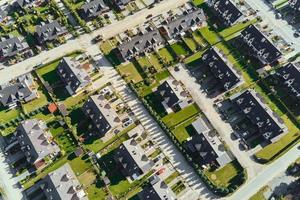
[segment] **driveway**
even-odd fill
[[[249,152],[244,151],[240,149],[239,141],[231,139],[231,134],[234,132],[229,124],[224,122],[213,106],[215,100],[207,98],[205,93],[201,91],[200,85],[196,81],[196,80],[189,72],[184,66],[180,66],[178,71],[170,70],[171,74],[178,80],[182,82],[190,93],[194,100],[205,114],[214,127],[225,141],[234,155],[245,169],[247,170],[248,180],[253,178],[262,170],[263,166],[257,163],[251,159]]]
[[[14,178],[12,173],[11,173],[9,164],[6,161],[6,159],[2,151],[4,144],[3,138],[1,136],[0,141],[0,186],[4,193],[3,198],[5,200],[21,200],[23,196],[22,193],[22,189],[17,187],[18,179]]]
[[[189,200],[206,199],[217,199],[206,187],[202,182],[199,177],[192,168],[187,162],[181,153],[163,131],[137,98],[129,88],[126,83],[116,71],[112,67],[104,66],[101,68],[101,72],[105,75],[97,83],[99,86],[108,82],[112,82],[113,85],[126,102],[130,107],[147,131],[149,135],[155,142],[163,151],[169,158],[172,164],[181,174],[191,189],[182,197],[184,200],[187,195],[189,198]]]

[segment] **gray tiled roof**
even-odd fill
[[[18,8],[23,8],[27,5],[31,3],[35,2],[35,0],[17,0],[14,2],[14,6]]]
[[[165,22],[166,23],[164,26],[168,33],[169,38],[173,38],[177,36],[181,33],[188,30],[192,27],[196,25],[198,25],[204,22],[205,22],[206,18],[204,13],[202,9],[196,9],[177,17],[174,18],[176,19],[170,19]]]
[[[112,129],[113,129],[121,123],[117,113],[116,112],[110,105],[103,95],[94,95],[89,97],[89,98],[83,106],[82,108],[85,115],[91,119],[94,125],[98,130],[101,135],[102,135],[108,132]]]
[[[135,36],[129,41],[119,45],[118,49],[121,55],[125,60],[130,59],[136,55],[137,54],[143,53],[145,52],[154,50],[157,47],[164,43],[164,39],[161,36],[158,30],[154,30],[146,33],[142,35],[137,35]]]
[[[85,19],[92,18],[96,17],[109,10],[109,7],[102,1],[104,0],[92,0],[94,1],[90,1],[83,4],[80,10],[80,13],[81,17]]]
[[[84,192],[79,182],[72,169],[68,163],[67,163],[62,166],[54,171],[50,173],[45,177],[43,179],[41,184],[41,188],[42,188],[44,193],[47,198],[47,200],[87,200],[88,198],[86,197]]]
[[[148,158],[145,154],[145,152],[140,145],[141,144],[138,144],[136,140],[133,138],[123,142],[121,146],[117,149],[116,156],[119,162],[122,163],[123,167],[126,171],[129,176],[134,178],[135,179],[139,177],[141,175],[148,172],[154,165],[154,162]]]
[[[276,48],[272,42],[268,40],[268,39],[257,27],[253,25],[249,25],[247,28],[242,31],[240,36],[241,36],[245,43],[253,54],[265,65],[268,64],[272,64],[279,60],[282,55],[282,53]]]
[[[238,108],[240,108],[241,112],[245,114],[247,117],[252,123],[254,125],[259,129],[258,134],[264,137],[266,141],[271,141],[272,139],[273,138],[283,133],[286,128],[281,120],[276,116],[274,114],[269,107],[268,107],[264,104],[261,96],[253,90],[247,90],[245,91],[237,94],[231,97],[232,100]],[[245,135],[245,139],[246,139],[250,136],[246,135]]]
[[[229,0],[209,0],[208,3],[208,4],[218,16],[223,23],[227,26],[233,25],[242,15],[241,11],[236,7],[236,5]]]
[[[28,48],[30,48],[29,47],[26,41],[21,41],[21,39],[17,37],[11,37],[7,38],[3,37],[1,38],[0,39],[0,56],[4,58],[15,56],[17,54]]]
[[[295,64],[289,63],[289,64],[279,69],[278,68],[277,75],[282,78],[282,83],[286,88],[289,92],[289,93],[300,100],[300,64]]]
[[[298,11],[299,13],[300,11],[300,0],[289,0],[289,3],[290,7]]]
[[[42,25],[37,25],[35,28],[35,34],[39,43],[44,43],[42,42],[50,41],[55,39],[61,35],[67,33],[67,29],[65,27],[61,26],[57,20],[55,20],[46,24],[44,23],[40,24]]]
[[[110,0],[112,4],[116,7],[121,10],[125,8],[124,7],[130,2],[134,0]]]
[[[229,90],[235,86],[241,81],[239,75],[234,71],[233,67],[228,65],[220,55],[218,51],[217,52],[215,48],[210,48],[203,54],[201,58],[205,65],[207,65],[210,70],[214,76],[222,85],[222,86],[225,90]]]
[[[2,105],[6,107],[21,101],[28,101],[37,97],[37,91],[30,88],[30,87],[33,81],[32,78],[31,74],[27,74],[20,77],[15,80],[15,83],[10,84],[10,83],[3,85],[0,86],[0,101]]]
[[[57,144],[52,141],[52,136],[47,127],[45,123],[45,122],[37,120],[38,119],[31,119],[23,121],[22,121],[20,125],[18,127],[16,133],[18,140],[18,141],[21,146],[21,148],[27,158],[28,162],[32,164],[45,158],[46,156],[51,155],[55,155],[59,153],[60,149]]]
[[[75,93],[80,89],[85,87],[86,86],[90,83],[90,78],[88,74],[85,70],[80,68],[81,67],[80,63],[76,61],[76,60],[69,57],[64,57],[60,62],[57,68],[57,72],[66,85],[68,87]]]

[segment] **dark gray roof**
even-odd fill
[[[222,86],[226,91],[229,90],[235,86],[241,81],[239,76],[238,75],[231,66],[228,65],[214,48],[210,48],[203,54],[201,59],[205,65],[209,67],[210,70],[214,76],[222,85]]]
[[[175,200],[177,199],[175,194],[169,186],[157,176],[155,175],[149,178],[150,182],[151,185],[146,185],[143,189],[138,195],[141,200]]]
[[[80,10],[80,14],[82,18],[87,19],[96,17],[109,10],[109,7],[104,4],[103,0],[92,0],[94,1],[90,1],[83,4]]]
[[[300,10],[300,0],[289,0],[289,3],[290,7],[294,9],[299,12]]]
[[[264,104],[261,96],[253,90],[247,90],[242,93],[236,95],[231,98],[235,105],[239,107],[242,113],[244,113],[249,120],[257,127],[259,131],[257,133],[265,138],[265,140],[270,141],[275,137],[284,132],[285,127],[283,123],[279,122],[279,121],[269,107],[268,107]],[[250,136],[244,135],[248,138]]]
[[[82,108],[85,115],[91,119],[94,125],[97,129],[99,134],[102,135],[113,129],[121,123],[117,113],[116,113],[115,109],[113,109],[103,95],[94,95],[89,97],[89,98],[83,106]]]
[[[29,47],[26,41],[21,41],[21,39],[17,37],[4,37],[0,38],[0,55],[2,58],[6,58],[14,56],[19,53],[26,49],[30,48]]]
[[[152,51],[157,47],[162,44],[164,43],[164,39],[161,36],[158,30],[154,30],[144,34],[135,36],[130,40],[119,45],[118,49],[123,59],[126,60],[130,59],[141,53]]]
[[[26,101],[26,99],[31,100],[29,99],[33,99],[37,97],[37,91],[32,89],[31,86],[32,80],[33,82],[32,77],[30,74],[26,74],[16,79],[14,83],[10,84],[11,83],[5,84],[0,86],[0,101],[3,106],[7,107],[21,101]]]
[[[60,62],[57,68],[57,72],[66,85],[66,87],[70,87],[68,88],[75,93],[80,89],[86,86],[90,83],[90,78],[88,74],[85,70],[80,68],[81,67],[80,63],[76,61],[76,60],[69,57],[64,57]]]
[[[206,20],[206,18],[202,9],[197,9],[189,12],[185,12],[183,15],[176,17],[174,18],[176,19],[169,19],[164,23],[166,23],[164,26],[168,33],[169,38],[173,38],[177,36],[181,33],[188,30],[192,27],[196,25],[198,25],[202,23]]]
[[[136,179],[141,175],[145,174],[146,173],[154,166],[154,162],[148,158],[145,154],[145,152],[135,139],[132,138],[122,143],[122,144],[118,149],[115,155],[116,155],[116,159],[120,162],[128,175],[134,179]]]
[[[27,5],[32,3],[36,1],[34,0],[16,0],[14,3],[14,7],[17,8],[23,8]]]
[[[44,43],[42,42],[50,41],[55,39],[61,35],[67,33],[67,29],[65,27],[61,26],[57,20],[55,20],[46,24],[44,23],[40,24],[42,25],[37,25],[35,28],[36,31],[35,34],[39,43]]]
[[[249,25],[248,27],[241,32],[241,36],[251,53],[255,55],[264,65],[268,64],[272,64],[278,61],[278,60],[282,55],[282,53],[275,47],[271,41],[269,41],[267,37],[262,33],[253,25]]]
[[[217,15],[222,22],[227,26],[233,25],[242,15],[242,14],[236,6],[236,5],[229,0],[209,0],[208,3],[208,4],[213,10]]]
[[[42,188],[44,193],[47,198],[47,200],[87,200],[87,197],[84,196],[85,194],[79,182],[72,169],[68,163],[67,163],[62,166],[49,174],[43,178],[41,185],[41,189]]]
[[[48,128],[45,123],[45,122],[37,120],[38,119],[29,119],[31,120],[26,120],[21,122],[21,123],[17,128],[16,135],[22,150],[25,154],[29,163],[33,164],[38,161],[44,159],[46,156],[51,155],[55,155],[60,152],[60,149],[57,144],[52,141],[52,136],[48,129]]]
[[[110,0],[113,5],[118,9],[123,10],[128,3],[132,1],[133,0]]]
[[[300,99],[300,64],[295,64],[289,63],[289,64],[282,68],[278,69],[277,74],[282,80],[282,84],[287,87],[286,88],[289,92],[290,94],[299,99]]]

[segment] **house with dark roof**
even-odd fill
[[[178,109],[182,109],[188,106],[190,103],[189,104],[190,99],[188,93],[184,89],[179,81],[178,81],[173,78],[168,78],[168,79],[164,81],[157,87],[156,94],[161,97],[162,101],[163,102],[161,102],[167,112],[170,113]]]
[[[30,188],[25,191],[27,199],[32,200],[88,200],[84,191],[81,185],[73,171],[70,165],[67,163],[57,169],[51,172]]]
[[[288,2],[290,7],[296,11],[296,12],[300,12],[300,0],[289,0]]]
[[[90,96],[83,106],[82,109],[84,113],[92,122],[98,133],[102,136],[110,131],[116,129],[119,125],[123,124],[122,123],[115,109],[111,107],[110,103],[105,98],[105,96],[100,94],[101,95],[96,95]]]
[[[60,149],[58,145],[54,141],[52,135],[49,130],[45,122],[35,119],[31,119],[22,121],[16,130],[15,135],[17,139],[18,143],[21,147],[20,149],[24,154],[26,158],[28,163],[37,166],[35,167],[41,166],[40,164],[45,162],[46,157],[53,158],[60,154]]]
[[[34,35],[37,41],[40,45],[46,42],[52,41],[66,34],[67,32],[67,31],[66,27],[60,25],[58,21],[56,20],[46,23],[42,22],[41,24],[36,26]]]
[[[276,73],[276,74],[280,79],[282,81],[281,83],[286,89],[290,95],[290,96],[295,98],[296,99],[300,100],[300,63],[292,64],[294,63],[290,63],[285,66],[278,69]]]
[[[133,37],[127,41],[121,44],[117,47],[117,54],[120,59],[124,62],[128,60],[130,60],[137,56],[152,52],[160,47],[164,44],[164,40],[157,29],[156,29],[149,32],[142,34],[142,33],[137,35]]]
[[[222,167],[231,162],[233,160],[225,149],[224,144],[220,140],[215,133],[211,132],[210,128],[207,124],[202,118],[199,118],[191,124],[191,128],[193,128],[195,134],[186,140],[184,146],[193,159],[202,166],[204,165],[208,165],[212,164],[216,166]]]
[[[207,3],[214,13],[225,26],[231,26],[241,20],[243,16],[242,12],[237,8],[235,4],[230,1],[232,0],[208,0]]]
[[[110,8],[102,1],[104,0],[91,0],[93,1],[88,1],[84,3],[81,7],[79,11],[79,15],[82,16],[80,17],[86,20],[90,20],[95,18],[106,12],[110,10]]]
[[[261,96],[253,90],[249,90],[233,95],[230,99],[233,104],[239,109],[240,113],[248,119],[252,125],[256,127],[257,131],[249,131],[247,130],[243,132],[239,133],[239,136],[246,145],[251,141],[256,138],[262,138],[265,142],[271,143],[277,141],[287,130],[287,129],[283,122],[276,113],[273,112],[264,102]]]
[[[16,37],[8,35],[7,37],[0,37],[0,61],[6,60],[7,59],[12,58],[17,55],[25,55],[29,56],[33,54],[32,53],[27,43],[24,39],[20,37]]]
[[[142,200],[175,200],[177,199],[176,195],[168,185],[156,175],[153,175],[153,176],[149,178],[150,184],[143,187],[142,191],[138,193],[138,197]]]
[[[148,158],[145,151],[136,140],[135,138],[132,138],[128,140],[123,142],[117,150],[115,154],[115,158],[116,160],[122,167],[126,176],[130,177],[131,180],[135,180],[141,177],[151,170],[154,165],[154,162]]]
[[[15,1],[14,1],[13,5],[14,9],[23,9],[32,4],[37,0],[17,0]]]
[[[0,86],[0,102],[5,108],[9,108],[10,109],[14,108],[21,102],[28,102],[37,98],[38,98],[38,92],[35,86],[34,80],[30,74],[26,74],[19,77],[11,83],[4,84]]]
[[[125,9],[126,5],[132,1],[133,0],[110,0],[111,5],[116,8],[116,9],[120,11]]]
[[[229,63],[223,55],[216,48],[212,47],[213,48],[210,48],[203,54],[201,59],[204,65],[208,67],[210,71],[213,75],[215,79],[219,82],[224,90],[227,91],[236,87],[243,83],[242,78],[236,71],[231,63]]]
[[[243,41],[246,47],[249,51],[249,55],[253,56],[258,59],[263,66],[268,65],[273,65],[279,62],[282,57],[282,54],[274,45],[257,27],[253,25],[249,25],[248,27],[241,32],[240,37]]]
[[[67,91],[68,91],[70,95],[73,95],[77,93],[87,86],[91,81],[89,76],[86,70],[82,69],[80,63],[73,58],[68,57],[64,57],[60,62],[57,68],[57,72],[61,79],[65,84],[65,87]]]
[[[194,30],[199,27],[203,25],[206,21],[206,17],[202,9],[191,9],[193,10],[188,10],[183,13],[182,15],[178,16],[173,16],[168,18],[162,23],[162,27],[159,28],[161,34],[167,37],[168,40],[175,39],[179,36],[185,34],[186,31],[190,30]]]

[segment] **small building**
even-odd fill
[[[25,8],[34,3],[35,3],[36,0],[18,0],[14,1],[13,5],[14,9],[21,10],[25,9]]]
[[[84,191],[81,185],[73,171],[70,165],[67,163],[45,176],[43,179],[27,190],[25,191],[27,199],[34,200],[88,200]]]
[[[45,42],[49,42],[54,40],[66,34],[67,32],[67,28],[59,24],[60,23],[56,20],[46,23],[42,22],[41,23],[41,24],[36,26],[34,35],[37,41],[40,45],[44,44]]]
[[[54,141],[52,135],[49,130],[45,122],[35,119],[30,119],[21,122],[17,129],[15,133],[18,143],[21,147],[21,150],[25,155],[28,162],[33,165],[39,166],[41,161],[43,163],[46,157],[53,158],[60,154],[60,149],[58,145]]]
[[[266,65],[273,65],[279,62],[281,62],[282,54],[274,45],[257,27],[253,25],[249,25],[248,27],[241,32],[240,37],[244,43],[244,45],[249,51],[248,55],[253,56],[261,63],[262,67]]]
[[[205,66],[207,66],[215,78],[221,85],[224,90],[227,91],[234,88],[243,83],[242,78],[236,71],[231,63],[228,62],[216,48],[213,47],[209,49],[203,54],[201,59]]]
[[[124,10],[127,4],[131,2],[133,0],[110,0],[113,7],[116,7],[114,8],[120,11]]]
[[[138,197],[143,200],[175,200],[177,199],[176,195],[168,185],[162,180],[157,176],[155,175],[149,178],[150,182],[150,184],[143,187],[142,191],[138,193]]]
[[[220,167],[224,166],[232,161],[232,159],[229,155],[225,149],[224,144],[220,140],[215,133],[212,133],[211,130],[206,123],[202,118],[199,118],[190,125],[194,130],[195,134],[188,139],[184,145],[187,151],[191,156],[197,162],[202,166],[209,165],[215,165]]]
[[[87,72],[83,69],[81,67],[80,63],[74,59],[73,59],[69,57],[63,57],[63,58],[60,62],[57,68],[57,72],[61,79],[65,84],[65,87],[67,91],[68,91],[70,95],[73,95],[77,93],[91,83],[90,77],[89,76]]]
[[[261,96],[253,90],[246,90],[246,91],[233,95],[230,99],[231,101],[249,121],[258,130],[252,131],[248,130],[239,134],[240,138],[248,145],[248,141],[252,141],[256,138],[263,138],[265,142],[271,143],[277,141],[287,130],[283,122],[264,102]]]
[[[162,27],[159,28],[161,34],[167,37],[168,40],[175,39],[179,36],[183,35],[186,31],[190,30],[194,30],[199,27],[203,25],[206,21],[206,17],[202,9],[191,9],[193,10],[188,10],[183,13],[182,15],[178,16],[173,16],[168,18],[162,23]]]
[[[0,61],[15,57],[17,55],[31,56],[32,54],[28,44],[27,43],[24,39],[20,37],[16,37],[9,35],[6,37],[0,37]]]
[[[241,11],[237,8],[235,4],[230,1],[232,0],[208,0],[207,3],[208,5],[221,22],[222,24],[226,26],[226,27],[231,26],[240,21],[243,17],[243,15]]]
[[[82,109],[85,115],[92,120],[94,126],[97,130],[98,133],[102,136],[112,130],[118,127],[122,123],[115,109],[111,107],[109,102],[105,99],[104,95],[92,95],[94,96],[90,96],[83,106]]]
[[[39,97],[33,78],[30,74],[26,74],[19,77],[11,83],[4,84],[0,86],[0,101],[2,105],[6,108],[10,109],[14,108],[21,102],[28,102],[33,100]]]
[[[139,179],[142,176],[151,170],[154,165],[154,162],[147,157],[145,151],[140,145],[134,138],[132,138],[128,140],[123,142],[122,144],[118,149],[115,155],[115,157],[118,163],[120,163],[124,170],[124,173],[133,180]]]
[[[86,20],[90,20],[95,18],[106,12],[110,10],[110,8],[102,1],[104,0],[91,0],[93,1],[88,1],[84,3],[81,7],[79,11],[79,15],[82,16],[80,17]]]
[[[6,21],[6,20],[8,16],[7,14],[8,14],[6,9],[4,9],[0,8],[0,23],[1,23],[5,21]]]
[[[189,105],[191,100],[188,96],[189,96],[187,91],[185,91],[180,82],[172,78],[168,78],[168,79],[162,82],[157,88],[156,94],[157,92],[158,96],[160,96],[162,100],[162,104],[167,112],[170,113],[176,110],[185,108]]]
[[[299,101],[300,101],[300,63],[296,63],[296,64],[289,63],[289,64],[285,66],[278,69],[276,73],[276,74],[280,79],[282,81],[281,84],[282,85],[285,87],[287,91],[290,96],[291,97]]]
[[[143,34],[139,34],[133,37],[127,41],[119,45],[117,49],[117,54],[121,61],[126,62],[124,61],[130,60],[137,56],[142,55],[148,52],[150,53],[151,52],[157,50],[163,43],[164,45],[164,40],[157,29],[156,29],[149,32]]]

